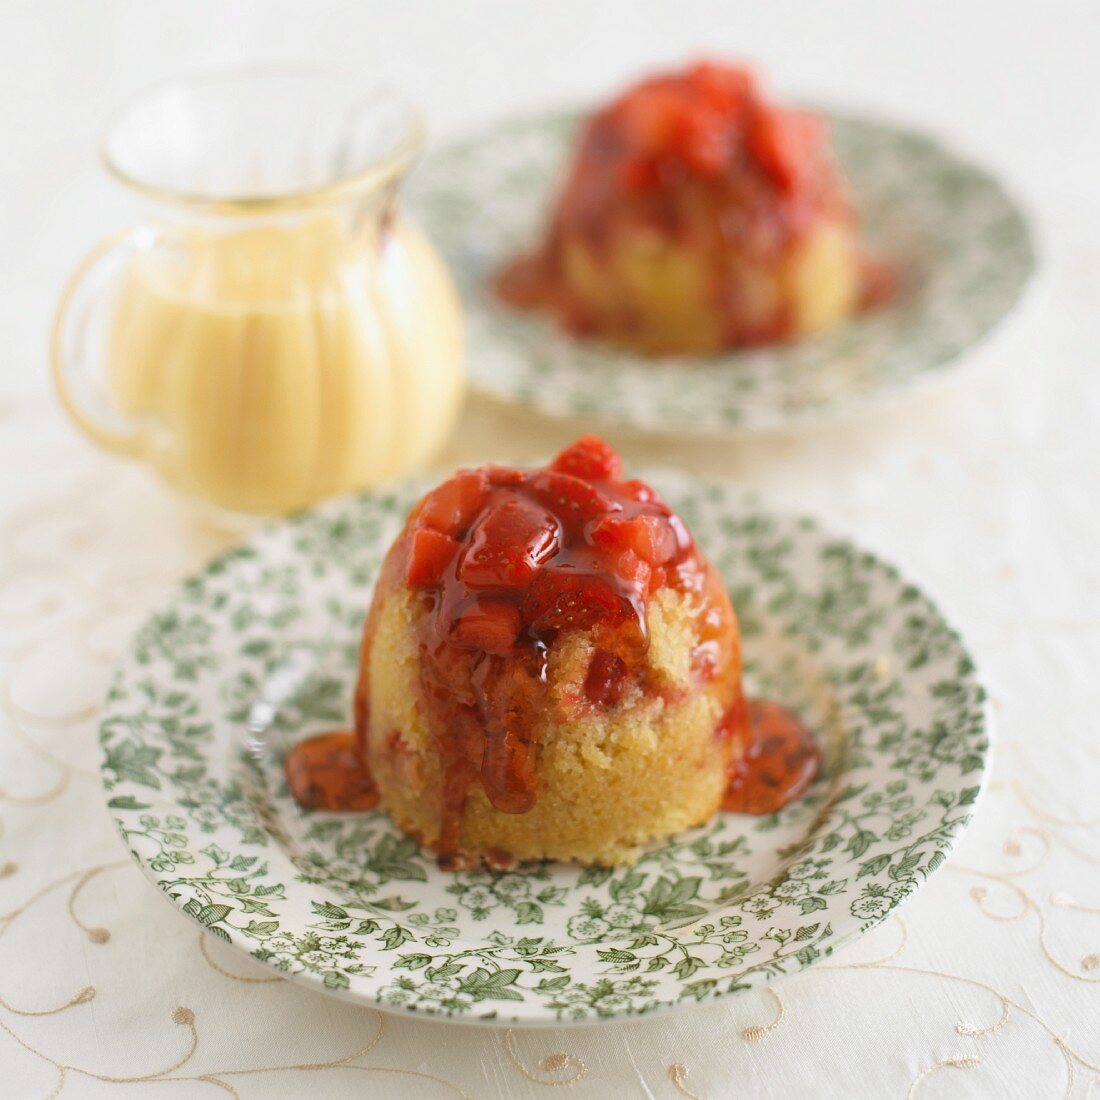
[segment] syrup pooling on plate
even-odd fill
[[[812,733],[793,713],[776,703],[763,699],[750,699],[747,705],[749,734],[744,755],[735,763],[722,807],[727,811],[764,815],[777,812],[806,792],[820,769],[821,753]]]
[[[820,769],[821,752],[811,732],[794,714],[770,700],[754,699],[748,702],[748,742],[744,757],[735,765],[723,804],[724,810],[758,815],[774,813],[804,794]],[[299,743],[288,752],[284,766],[292,795],[299,804],[310,809],[350,812],[374,809],[378,799],[353,732],[333,732]],[[584,688],[594,704],[613,706],[621,699],[626,670],[619,657],[600,650],[593,662]],[[740,718],[733,718],[732,724],[740,724]]]
[[[754,699],[748,702],[748,741],[745,756],[735,765],[723,804],[724,810],[758,815],[774,813],[803,795],[819,772],[821,752],[810,730],[793,713],[768,700]],[[284,767],[293,798],[305,808],[334,811],[366,811],[377,806],[377,794],[358,748],[355,733],[336,732],[298,743],[287,755]],[[594,660],[584,687],[594,704],[615,706],[621,698],[626,671],[621,659],[602,650]]]
[[[293,746],[284,759],[284,771],[292,795],[301,806],[315,810],[338,811],[368,811],[377,805],[378,795],[358,748],[356,737],[353,732],[337,731],[306,740]]]

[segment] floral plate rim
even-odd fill
[[[902,870],[899,877],[894,877],[896,854],[875,853],[875,844],[882,846],[884,838],[870,833],[870,839],[858,836],[848,838],[858,849],[852,857],[838,851],[836,857],[828,857],[821,864],[823,868],[839,856],[842,868],[849,863],[852,875],[861,857],[870,854],[872,859],[859,864],[860,874],[849,889],[847,878],[826,884],[816,884],[809,891],[815,897],[810,908],[803,908],[803,914],[809,913],[820,918],[812,925],[800,925],[795,943],[808,941],[796,955],[793,951],[783,956],[782,948],[794,935],[790,922],[794,916],[779,917],[779,923],[773,930],[787,939],[777,940],[773,958],[746,968],[747,982],[738,985],[739,976],[733,976],[728,989],[719,988],[720,981],[731,976],[721,975],[713,961],[701,964],[676,982],[670,978],[662,993],[676,992],[676,994],[644,1002],[643,1007],[636,1008],[630,1002],[616,1011],[599,1012],[595,1019],[562,1016],[562,1009],[552,1010],[534,995],[534,988],[529,986],[518,986],[524,995],[517,995],[515,987],[507,999],[515,1014],[495,1010],[485,1017],[433,1010],[431,1007],[389,1003],[379,990],[379,983],[365,981],[360,985],[355,979],[356,975],[342,974],[342,984],[329,981],[330,974],[323,975],[303,967],[282,975],[321,991],[359,1004],[366,1004],[390,1012],[402,1012],[419,1018],[447,1018],[450,1021],[470,1024],[489,1024],[490,1026],[564,1026],[574,1023],[581,1025],[615,1019],[640,1017],[683,1007],[686,1003],[711,1003],[741,990],[777,980],[785,975],[806,969],[821,959],[833,954],[885,919],[917,889],[947,858],[968,826],[987,780],[991,737],[991,709],[969,654],[958,635],[943,619],[935,606],[921,591],[904,581],[894,567],[885,562],[878,556],[854,546],[849,540],[829,534],[816,521],[788,516],[757,505],[741,510],[744,504],[743,494],[709,485],[689,478],[679,477],[684,501],[691,504],[687,510],[720,509],[712,514],[720,518],[725,513],[720,511],[736,497],[741,523],[750,531],[753,523],[761,523],[773,530],[804,533],[803,553],[808,553],[806,546],[815,546],[819,556],[828,548],[844,548],[853,556],[845,563],[843,549],[840,551],[841,567],[865,570],[867,575],[894,586],[912,609],[914,607],[930,617],[925,624],[926,635],[921,635],[919,630],[916,645],[927,647],[932,656],[930,659],[933,670],[938,660],[946,670],[948,660],[956,662],[950,666],[959,671],[947,674],[948,680],[957,679],[954,696],[956,700],[965,700],[958,705],[964,708],[957,713],[966,718],[970,724],[963,748],[967,754],[968,768],[961,768],[956,780],[946,757],[936,761],[937,769],[923,782],[925,797],[932,796],[932,782],[944,783],[946,789],[940,790],[937,785],[936,798],[943,797],[944,801],[934,803],[944,807],[939,823],[930,833],[935,838],[924,852],[909,858],[917,844],[923,843],[928,837],[921,837],[898,850],[907,854],[901,861]],[[171,896],[172,883],[164,879],[165,865],[157,862],[170,853],[162,844],[153,857],[137,850],[137,843],[128,838],[135,836],[148,838],[151,828],[143,823],[143,811],[158,807],[157,794],[162,790],[161,786],[133,780],[135,774],[140,778],[143,768],[157,771],[153,778],[159,784],[172,774],[158,770],[160,757],[166,749],[162,743],[157,751],[156,736],[168,741],[186,739],[179,721],[170,721],[181,714],[186,721],[196,721],[194,709],[189,709],[193,701],[186,684],[169,685],[169,691],[158,696],[158,703],[166,703],[169,721],[154,709],[127,716],[125,705],[130,698],[129,688],[146,680],[140,669],[161,662],[161,657],[155,655],[144,666],[135,655],[141,652],[141,645],[152,642],[154,647],[164,641],[165,629],[163,621],[166,611],[155,612],[140,630],[131,648],[131,658],[123,663],[115,677],[101,724],[100,736],[104,756],[100,776],[117,826],[138,865],[167,898],[199,924],[255,958],[264,956],[263,937],[273,935],[271,930],[263,931],[262,922],[249,922],[252,929],[257,923],[262,923],[258,941],[256,935],[226,921],[233,906],[207,901],[205,908],[193,896],[185,899],[181,892]],[[836,805],[849,796],[848,790],[853,784],[851,781],[845,783],[845,791],[837,793],[845,775],[837,774],[828,793],[817,801],[820,808],[809,806],[805,811],[812,828],[796,845],[799,849],[768,882],[754,881],[750,890],[741,900],[718,901],[719,909],[726,909],[721,918],[721,927],[710,924],[708,913],[691,902],[706,899],[698,897],[700,877],[688,877],[680,870],[682,857],[688,856],[699,843],[707,844],[711,834],[721,837],[727,826],[724,820],[685,835],[661,846],[654,858],[658,859],[658,877],[648,894],[642,894],[643,899],[650,899],[663,889],[667,895],[670,889],[685,881],[695,883],[695,892],[682,899],[688,906],[683,910],[690,918],[687,923],[666,928],[662,926],[663,917],[651,927],[664,940],[676,940],[675,933],[684,929],[697,930],[704,938],[700,941],[709,950],[724,935],[737,945],[727,950],[759,951],[760,944],[744,944],[748,934],[741,926],[743,922],[763,936],[762,923],[764,918],[751,915],[751,910],[742,908],[735,917],[728,911],[759,898],[766,909],[779,895],[784,883],[807,886],[810,872],[804,871],[809,864],[815,877],[832,877],[832,873],[820,876],[815,861],[810,856],[818,853],[822,835],[827,828],[836,828],[828,823],[836,814]],[[241,581],[241,577],[234,578],[235,569],[243,578],[257,558],[262,565],[264,549],[275,556],[272,561],[281,561],[288,549],[302,545],[294,542],[295,537],[321,536],[321,546],[332,546],[324,541],[344,521],[358,514],[363,519],[377,518],[380,501],[389,500],[389,515],[396,523],[401,517],[413,491],[410,487],[396,494],[361,494],[359,497],[345,498],[285,522],[265,528],[242,546],[228,550],[180,585],[173,600],[168,603],[167,614],[173,614],[171,609],[185,606],[188,599],[193,597],[201,608],[208,591],[203,587],[209,580],[210,590],[215,600],[222,598],[222,583],[236,585]],[[578,985],[595,983],[594,989],[605,979],[596,975],[608,972],[608,967],[634,964],[620,957],[624,950],[611,945],[624,942],[640,934],[632,930],[593,942],[578,939],[570,928],[568,935],[571,942],[559,950],[568,951],[572,966],[581,980]],[[286,888],[291,898],[296,890],[302,900],[310,893],[326,900],[311,903],[314,911],[310,916],[326,916],[329,924],[341,925],[350,912],[328,900],[336,896],[329,885],[326,893],[308,883],[317,879],[292,878]],[[190,836],[183,835],[194,832],[197,826],[178,815],[169,825],[173,831],[171,843],[183,850],[173,854],[187,856],[190,864],[195,862],[195,856],[206,858],[207,848],[197,848],[203,836],[198,836],[193,845]],[[552,954],[559,949],[553,939],[512,940],[512,943],[544,943],[535,952],[552,977],[542,979],[560,981],[567,976],[572,981],[570,970],[559,965],[566,960],[565,953],[558,958]],[[610,883],[610,897],[621,910],[635,904],[629,891],[621,905],[614,886],[630,880],[635,870],[642,867],[619,869],[606,875],[590,889],[597,891]],[[233,858],[233,867],[241,872],[241,892],[227,895],[222,901],[241,901],[253,888],[248,884],[259,873],[250,870],[257,862],[255,857],[242,855]],[[857,881],[867,875],[862,894],[866,895],[869,888],[878,889],[876,904],[862,907],[867,914],[866,920],[858,918],[854,908],[850,912],[839,907],[851,901]],[[419,962],[423,956],[414,952],[399,956],[396,961],[381,958],[388,947],[377,948],[361,944],[366,950],[358,952],[354,957],[390,964],[391,976],[401,965],[402,957],[414,960],[413,966],[427,965]],[[872,759],[864,766],[868,767],[872,795],[883,797],[881,793],[892,778],[884,759]],[[198,821],[198,810],[205,808],[201,801],[195,810],[183,808],[198,788],[190,788],[182,780],[184,798],[179,790],[171,791],[162,801],[182,815],[193,813]],[[247,898],[246,904],[257,905],[262,916],[266,901],[291,901],[282,895],[282,886],[275,890],[262,881],[260,888],[269,891],[258,898]],[[459,980],[476,985],[502,970],[498,961],[491,964],[496,966],[495,972],[480,968],[473,974],[464,974]],[[564,869],[565,881],[575,880],[573,887],[580,894],[587,873],[579,869]],[[221,852],[213,871],[227,870],[232,853],[219,848],[217,842],[208,846]],[[265,834],[262,854],[275,859],[279,853],[285,854],[282,847],[268,847],[273,837]],[[668,887],[661,886],[666,865],[659,862],[665,852],[674,870],[670,874]],[[923,665],[914,665],[908,677],[919,679],[932,674]],[[484,940],[477,953],[496,959],[494,952],[504,948],[489,948],[490,940]],[[212,829],[217,840],[230,844],[227,825]],[[543,868],[538,866],[515,877],[534,881]],[[919,808],[915,820],[921,820],[922,815],[936,815],[931,808],[933,800]],[[521,971],[509,967],[502,968],[510,977],[509,982],[514,988]],[[749,825],[736,825],[725,836],[749,834]],[[798,895],[791,886],[788,891],[796,900],[784,900],[776,904],[799,907]],[[188,752],[201,750],[199,742],[183,746],[187,750],[180,759],[186,764]],[[617,997],[622,1002],[626,994],[606,994],[595,998],[611,1002]],[[875,686],[869,673],[857,682],[857,689],[862,692],[864,682]],[[135,767],[132,751],[145,752],[144,763],[139,762]],[[269,808],[262,798],[259,802],[249,802],[249,811],[255,813],[257,806]],[[900,888],[893,892],[873,886],[876,881]],[[793,873],[798,870],[807,877],[807,882],[794,882]],[[601,972],[590,968],[596,965],[596,955],[607,964]],[[464,891],[478,888],[477,876],[464,876],[471,878],[472,885],[463,886]],[[771,857],[772,851],[766,836],[760,849]],[[844,923],[836,933],[832,932],[832,922],[842,917]],[[139,740],[139,730],[152,736],[152,744]],[[603,916],[611,917],[609,909],[600,910],[600,924],[608,925]],[[953,808],[964,812],[951,821],[946,821]],[[510,927],[505,915],[504,927],[513,933],[520,926],[514,923]],[[448,885],[457,885],[460,876],[448,876]],[[846,774],[854,773],[855,767],[848,758]],[[745,622],[757,611],[745,608]],[[620,985],[628,986],[641,979],[625,979]],[[304,559],[290,565],[298,569],[304,568]],[[657,480],[662,489],[668,484],[668,477]],[[697,969],[702,975],[693,982],[688,982]],[[708,546],[711,556],[717,559],[721,556],[715,554],[716,547]],[[689,844],[689,837],[710,830]],[[366,578],[360,587],[369,587],[369,567]],[[193,652],[203,654],[204,641]],[[426,890],[433,889],[428,871]],[[228,681],[211,680],[219,684],[219,691]],[[666,910],[676,912],[679,901]],[[787,959],[794,959],[794,964],[788,971]],[[495,995],[492,990],[488,994],[490,1006]],[[600,953],[600,947],[608,949],[610,956]],[[832,643],[827,636],[823,644],[827,648]],[[937,684],[951,686],[947,681],[934,681]],[[452,956],[445,956],[449,967],[452,964]],[[779,909],[771,909],[765,915],[769,917]],[[399,922],[391,922],[390,927],[401,927]],[[823,933],[820,923],[828,919]],[[757,536],[750,533],[748,545]],[[584,954],[589,947],[592,951],[587,959]],[[906,720],[910,725],[914,721],[910,714]],[[281,928],[278,920],[273,922],[276,929]],[[697,516],[693,526],[701,526]],[[769,968],[769,963],[775,963],[774,972]],[[267,859],[262,863],[266,875]],[[951,714],[951,699],[946,713]],[[905,783],[900,784],[903,791],[908,789]],[[476,996],[473,1003],[483,1004]],[[686,949],[685,956],[690,957],[691,951]],[[494,885],[500,876],[492,877]],[[824,895],[831,890],[833,898]],[[917,785],[918,794],[921,793],[921,784]],[[574,908],[578,920],[581,913]],[[716,930],[713,936],[706,929]],[[120,755],[130,751],[130,757]],[[639,875],[644,880],[648,872]],[[705,865],[701,856],[699,866]],[[255,912],[255,909],[247,909],[244,912]],[[842,843],[840,834],[836,844]],[[436,887],[444,880],[436,880]],[[925,684],[931,690],[932,682]],[[396,830],[388,828],[389,832],[396,833]],[[178,870],[175,864],[169,869]],[[816,897],[819,888],[822,896]],[[300,914],[291,914],[292,917],[300,917]],[[120,762],[124,772],[119,772]],[[383,823],[383,833],[388,827]],[[673,949],[666,947],[666,954]],[[978,772],[968,778],[970,772]],[[193,853],[186,850],[194,847]],[[693,867],[687,867],[689,874]],[[656,954],[650,960],[659,958]],[[438,984],[434,978],[429,981]]]

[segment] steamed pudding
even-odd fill
[[[545,469],[526,471],[495,466],[460,472],[431,492],[414,508],[386,560],[365,627],[356,704],[356,739],[383,806],[402,829],[439,853],[444,867],[547,858],[606,864],[630,862],[640,845],[706,821],[718,809],[746,742],[738,626],[724,586],[681,522],[646,483],[625,478],[618,455],[605,443],[589,436],[565,450]]]
[[[712,353],[727,348],[789,340],[834,326],[886,289],[886,269],[868,262],[861,251],[854,209],[821,117],[769,102],[748,70],[723,64],[703,63],[643,80],[590,117],[583,127],[541,245],[500,272],[497,293],[516,308],[544,310],[575,335],[598,337],[645,354]]]
[[[554,859],[608,865],[632,862],[642,844],[705,822],[718,810],[771,815],[805,792],[817,775],[821,755],[815,736],[795,715],[770,700],[743,698],[739,628],[723,583],[678,516],[643,481],[625,478],[617,453],[591,435],[570,446],[544,469],[524,470],[495,466],[460,471],[417,502],[384,561],[363,632],[353,731],[325,733],[297,743],[284,757],[285,778],[298,803],[313,810],[368,811],[380,802],[400,828],[437,852],[443,869],[504,868],[522,859]]]

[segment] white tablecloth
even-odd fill
[[[9,5],[0,14],[5,147],[0,363],[0,1097],[288,1096],[539,1097],[551,1088],[580,1097],[1088,1097],[1100,1078],[1100,552],[1100,127],[1095,116],[1100,17],[1094,5],[850,3],[503,4],[289,5],[283,3],[154,5],[139,3]],[[760,57],[785,90],[879,109],[934,128],[1002,172],[1033,210],[1044,255],[1044,277],[1025,308],[952,384],[854,424],[740,445],[618,438],[629,461],[673,465],[754,487],[777,505],[811,512],[889,558],[929,591],[970,642],[994,698],[997,729],[992,781],[973,828],[952,861],[893,919],[841,954],[768,990],[656,1020],[588,1029],[509,1032],[383,1017],[288,985],[182,920],[128,860],[104,809],[97,775],[96,713],[112,664],[141,615],[223,542],[145,472],[96,455],[63,422],[46,387],[45,332],[60,280],[84,247],[134,212],[94,174],[91,137],[118,96],[168,71],[260,57],[328,57],[380,70],[419,97],[444,133],[533,103],[600,93],[643,65],[704,50]],[[446,461],[543,456],[572,431],[474,403]]]

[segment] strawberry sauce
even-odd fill
[[[778,704],[762,699],[748,700],[749,737],[743,757],[735,764],[723,803],[723,810],[760,815],[775,813],[805,793],[819,771],[821,757],[819,748],[811,732],[795,715]]]
[[[309,739],[293,746],[284,759],[284,771],[293,797],[303,807],[315,810],[352,812],[371,810],[377,805],[378,796],[358,748],[355,734],[350,732],[333,732]]]

